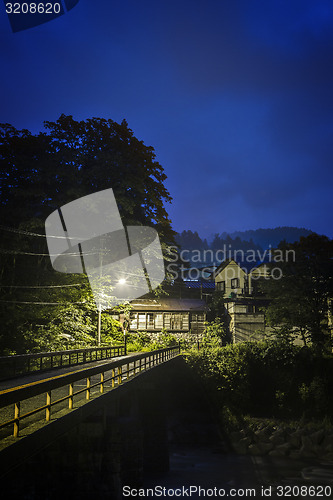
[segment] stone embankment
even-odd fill
[[[285,425],[272,425],[271,423],[261,422],[254,425],[244,427],[239,431],[231,432],[229,435],[232,446],[235,452],[239,454],[266,455],[279,458],[288,456],[293,459],[312,458],[316,458],[333,461],[333,429],[317,429],[306,427],[293,427]]]

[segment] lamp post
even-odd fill
[[[98,307],[98,328],[97,335],[98,347],[100,347],[101,341],[101,304],[99,304]]]

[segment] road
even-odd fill
[[[74,373],[78,373],[88,368],[101,365],[122,359],[124,360],[124,364],[126,364],[126,359],[136,353],[132,353],[129,355],[96,361],[80,365],[76,365],[47,371],[39,372],[9,380],[0,382],[0,394],[13,389],[27,386],[59,377],[65,374]],[[45,423],[45,409],[35,414],[27,417],[22,420],[20,424],[20,435],[22,437],[28,433],[32,425],[35,426],[36,422],[40,421],[43,426]],[[21,402],[20,414],[23,415],[33,410],[46,404],[46,398],[45,393],[25,400]],[[13,404],[0,409],[0,425],[10,420],[14,417],[14,411]],[[68,399],[52,407],[51,421],[62,415],[64,411],[68,411]],[[8,443],[5,438],[12,436],[13,430],[13,425],[0,429],[0,448]],[[68,385],[63,385],[65,386],[52,390],[52,401],[56,401],[68,395]],[[84,391],[74,397],[74,409],[86,402],[86,393]],[[86,387],[86,377],[74,383],[74,390],[78,391]],[[100,394],[100,386],[91,388],[90,399],[93,399]],[[91,376],[91,386],[100,381],[100,375]],[[111,389],[111,381],[105,383],[105,390]],[[134,365],[130,364],[130,370]],[[117,378],[114,383],[117,385]]]

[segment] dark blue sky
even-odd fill
[[[173,205],[167,206],[175,230],[196,229],[202,237],[217,232],[289,225],[308,228],[333,238],[332,216],[333,207],[333,2],[318,0],[199,0],[140,0],[81,0],[69,13],[40,26],[13,34],[3,5],[0,5],[1,95],[0,121],[38,132],[44,120],[54,121],[63,113],[73,115],[76,120],[96,116],[120,121],[125,117],[137,137],[155,148],[157,159],[163,166],[168,177],[166,184],[173,198]]]

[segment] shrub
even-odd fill
[[[208,389],[218,394],[221,405],[225,405],[233,412],[239,415],[248,413],[254,416],[288,418],[301,418],[303,413],[310,416],[322,418],[332,412],[331,396],[333,381],[332,358],[324,358],[310,348],[296,346],[288,342],[273,340],[258,342],[247,342],[222,347],[212,344],[206,344],[201,351],[190,351],[187,357],[187,361],[206,383]]]

